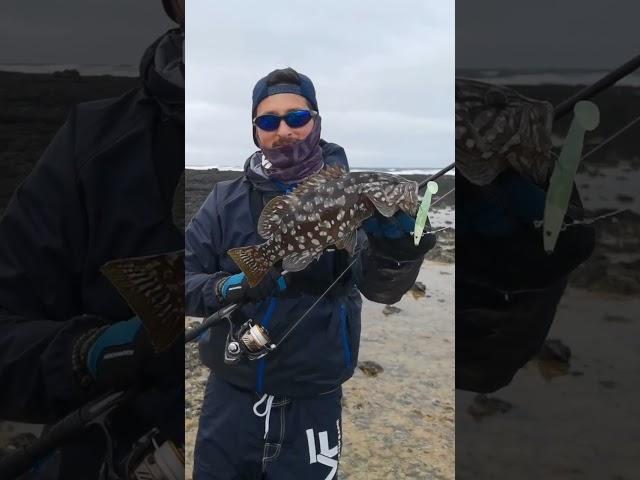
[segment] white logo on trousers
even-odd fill
[[[315,439],[313,429],[307,429],[306,432],[308,444],[310,464],[319,463],[331,468],[331,470],[324,480],[330,480],[334,478],[336,474],[338,466],[338,459],[333,457],[338,457],[340,452],[340,440],[338,440],[339,444],[332,448],[329,448],[328,439],[328,435],[326,431],[320,432],[318,433],[320,452],[321,453],[317,454]],[[340,436],[339,423],[337,421],[338,427],[338,439]]]

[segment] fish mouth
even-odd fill
[[[417,203],[416,205],[412,205],[408,207],[402,208],[403,211],[409,215],[414,218],[417,216],[418,210],[419,209]]]
[[[406,185],[405,189],[406,197],[406,201],[402,203],[401,208],[406,213],[415,218],[418,212],[420,203],[418,183],[413,181]]]

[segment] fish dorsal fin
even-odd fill
[[[340,165],[331,165],[310,176],[298,185],[291,193],[291,195],[299,195],[317,190],[323,184],[329,181],[338,179],[347,173]]]
[[[338,164],[332,165],[327,165],[320,173],[335,179],[339,178],[347,173],[345,168]]]
[[[386,201],[386,196],[381,189],[375,192],[368,192],[364,195],[371,201],[374,206],[382,215],[386,217],[390,217],[394,215],[398,209],[397,205],[389,205]],[[376,194],[380,194],[377,197]]]
[[[337,248],[346,250],[350,255],[353,255],[355,251],[357,241],[356,230],[352,230],[348,232],[347,231],[346,235],[336,242],[335,244]]]
[[[278,228],[282,221],[283,216],[289,209],[289,199],[285,196],[278,196],[269,201],[265,206],[260,215],[257,228],[258,234],[265,239],[269,239]]]

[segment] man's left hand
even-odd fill
[[[415,220],[403,211],[399,211],[391,217],[385,217],[378,212],[363,223],[363,228],[368,237],[370,246],[374,252],[379,253],[399,261],[414,260],[426,254],[435,245],[436,239],[434,234],[428,233],[423,235],[417,247],[414,243],[413,233],[415,226]]]

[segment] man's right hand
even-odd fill
[[[281,274],[276,268],[272,268],[257,286],[251,288],[244,273],[240,273],[223,278],[219,280],[216,286],[216,290],[221,301],[225,305],[244,302],[253,303],[258,303],[268,298],[277,292],[284,291],[287,287],[285,278]]]

